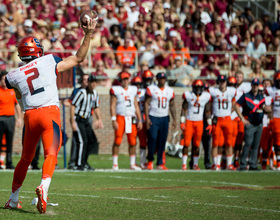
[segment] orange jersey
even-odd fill
[[[133,65],[134,63],[134,61],[136,54],[130,51],[137,51],[137,50],[135,46],[130,46],[127,48],[122,47],[124,46],[119,46],[117,49],[117,56],[120,57],[122,65],[123,64],[128,64]]]
[[[184,62],[185,60],[184,64],[187,64],[186,60],[190,60],[191,56],[190,58],[189,49],[187,48],[183,48],[180,50],[171,49],[172,54],[174,59],[176,58],[174,57],[180,56],[182,59],[184,55]]]
[[[12,89],[3,89],[1,86],[0,89],[0,116],[10,116],[15,115],[15,105],[18,103],[16,99],[14,90]]]

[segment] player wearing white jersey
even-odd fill
[[[274,75],[274,87],[266,88],[268,94],[272,97],[273,101],[273,126],[274,138],[275,138],[274,142],[274,146],[276,154],[277,162],[277,170],[280,171],[280,73],[278,70]]]
[[[184,142],[182,162],[182,169],[187,171],[188,148],[192,140],[193,146],[193,170],[200,170],[199,166],[198,168],[199,150],[200,144],[203,133],[203,116],[205,107],[207,106],[206,111],[207,111],[206,116],[210,121],[208,120],[211,126],[211,106],[209,102],[211,98],[210,94],[207,92],[203,92],[204,83],[200,80],[195,80],[192,84],[192,92],[186,90],[183,94],[183,102],[181,112],[181,128],[184,134]]]
[[[213,125],[212,136],[213,140],[212,149],[212,169],[216,170],[220,170],[220,166],[222,153],[222,148],[218,148],[221,134],[223,135],[226,148],[227,169],[231,170],[235,170],[232,164],[232,132],[233,134],[232,125],[232,121],[230,116],[232,109],[232,102],[235,102],[236,89],[231,87],[227,87],[227,79],[225,75],[220,75],[217,80],[218,88],[210,87],[209,91],[212,97],[212,108],[214,117],[213,120]]]
[[[112,119],[112,125],[115,131],[115,139],[113,145],[112,151],[113,159],[113,165],[112,170],[119,170],[118,161],[119,147],[121,143],[124,131],[127,135],[129,145],[130,165],[130,169],[137,170],[142,169],[136,165],[136,145],[137,129],[140,130],[142,129],[142,123],[141,116],[137,100],[137,86],[130,86],[129,83],[130,74],[126,72],[122,72],[119,76],[120,86],[113,86],[110,91],[110,111]],[[135,121],[137,116],[138,121],[139,122]]]
[[[70,56],[63,60],[56,59],[53,55],[43,56],[43,48],[37,38],[30,36],[24,38],[19,42],[18,47],[19,56],[22,61],[27,62],[27,64],[12,71],[6,76],[6,83],[8,87],[15,90],[17,99],[22,101],[24,112],[25,110],[24,121],[23,145],[21,158],[15,169],[11,195],[5,207],[9,209],[16,208],[21,208],[18,199],[19,192],[26,175],[29,166],[35,154],[37,143],[41,135],[43,144],[45,160],[43,166],[41,184],[35,189],[38,197],[38,203],[37,208],[40,213],[45,213],[47,205],[47,196],[50,183],[57,161],[57,155],[61,146],[60,113],[58,106],[58,95],[56,83],[56,73],[67,71],[83,61],[87,54],[91,37],[96,25],[96,21],[92,19],[88,19],[87,26],[82,26],[85,36],[80,47],[75,55]]]
[[[177,127],[176,126],[176,113],[174,101],[175,94],[173,89],[165,85],[167,78],[166,73],[161,72],[156,75],[158,85],[149,85],[146,92],[145,105],[146,127],[148,131],[148,160],[147,169],[153,169],[154,152],[157,146],[157,168],[163,170],[168,170],[163,161],[162,156],[164,151],[168,133],[168,128],[169,118],[168,114],[170,109],[171,114],[173,121],[173,128]]]

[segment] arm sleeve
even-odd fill
[[[147,88],[146,90],[146,94],[144,94],[151,97],[152,95],[150,89],[151,88]]]

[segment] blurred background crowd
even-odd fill
[[[235,72],[241,68],[246,68],[248,78],[268,78],[266,71],[278,69],[280,60],[277,56],[280,46],[280,22],[277,16],[272,17],[268,9],[263,10],[256,19],[251,7],[247,4],[240,10],[235,0],[137,0],[133,1],[117,0],[35,0],[28,1],[16,0],[0,0],[0,69],[4,69],[16,67],[21,64],[16,52],[16,44],[22,37],[33,35],[41,40],[45,53],[54,53],[62,58],[68,56],[77,49],[83,37],[83,33],[79,26],[79,16],[84,10],[93,9],[99,14],[99,18],[96,30],[92,37],[90,55],[80,66],[83,71],[90,70],[93,74],[108,77],[108,70],[131,69],[142,72],[147,69],[162,70],[167,71],[169,77],[169,84],[173,86],[189,86],[196,75],[192,73],[198,70],[201,77],[216,78],[222,70],[230,76],[234,76]],[[104,81],[101,85],[111,87],[110,81]],[[215,81],[208,80],[209,85],[214,85]],[[279,7],[276,0],[275,5]]]

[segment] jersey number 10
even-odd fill
[[[165,97],[158,97],[158,108],[160,108],[165,109],[167,106],[167,98]]]

